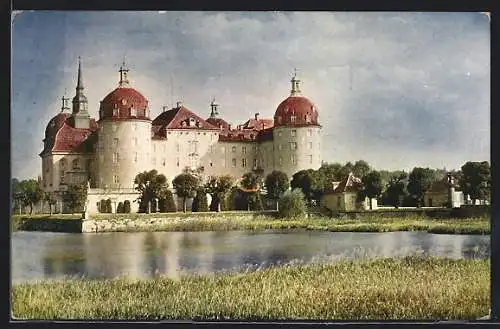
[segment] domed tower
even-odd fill
[[[275,113],[273,134],[275,170],[284,171],[291,180],[293,174],[301,170],[312,169],[318,169],[321,165],[321,127],[318,122],[318,112],[316,106],[307,98],[302,95],[299,84],[300,82],[295,73],[291,81],[292,87],[290,96],[280,103]]]
[[[133,188],[135,176],[140,172],[151,169],[150,157],[152,126],[149,114],[148,101],[140,92],[130,87],[127,75],[128,71],[124,62],[119,71],[120,75],[119,86],[105,97],[101,102],[100,106],[98,126],[98,140],[96,152],[97,170],[97,185],[101,188]]]

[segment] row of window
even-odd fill
[[[296,137],[297,133],[298,132],[294,129],[290,131],[290,136],[292,137]],[[312,136],[313,132],[312,128],[307,130],[307,135],[310,136]],[[281,137],[283,133],[282,129],[281,131],[280,129],[277,134],[278,134],[278,137]],[[319,129],[318,131],[318,135],[320,133]]]
[[[307,114],[303,116],[304,120],[308,123],[311,122],[311,116]],[[290,117],[290,122],[292,123],[296,122],[297,118],[297,116],[293,115],[291,116]],[[278,116],[277,120],[279,125],[280,124],[282,123],[282,117],[280,116]]]

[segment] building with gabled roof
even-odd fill
[[[238,178],[250,171],[257,170],[266,174],[278,170],[285,172],[290,179],[295,172],[307,169],[318,169],[321,164],[321,127],[318,122],[318,112],[316,106],[300,92],[300,83],[295,74],[291,80],[292,88],[289,96],[279,104],[273,119],[261,118],[259,114],[234,127],[220,116],[219,105],[212,99],[210,116],[205,119],[180,102],[172,109],[165,109],[154,119],[150,118],[149,102],[143,94],[131,86],[127,76],[129,71],[124,63],[120,66],[118,87],[106,95],[100,103],[97,120],[90,117],[83,81],[82,66],[79,59],[76,91],[70,113],[64,96],[62,110],[50,120],[45,131],[44,148],[40,155],[42,159],[42,181],[44,190],[61,194],[69,184],[87,184],[89,188],[89,212],[97,212],[99,200],[111,198],[114,210],[119,202],[132,201],[132,209],[137,209],[137,193],[134,189],[134,178],[138,173],[155,169],[166,176],[170,184],[175,177],[187,169],[198,170],[204,176],[228,174]],[[62,211],[62,199],[58,210]]]

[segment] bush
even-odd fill
[[[208,202],[205,190],[201,187],[197,192],[196,196],[193,201],[192,211],[197,212],[205,212],[209,211],[208,206]]]
[[[102,199],[101,199],[99,203],[99,212],[102,213],[106,213],[106,200]]]
[[[151,213],[156,213],[158,210],[158,203],[154,197],[150,202],[151,202]]]
[[[305,197],[301,190],[297,188],[292,191],[287,191],[280,197],[279,204],[280,204],[279,211],[279,216],[282,218],[293,218],[304,217],[306,213],[307,205],[306,207]]]
[[[116,213],[121,213],[125,212],[122,210],[124,210],[123,207],[124,207],[122,202],[119,202],[117,206]]]
[[[123,212],[126,213],[130,213],[131,211],[131,207],[130,202],[129,200],[125,200],[123,206]]]
[[[112,213],[112,204],[111,199],[107,199],[105,202],[105,207],[106,213]]]

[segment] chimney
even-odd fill
[[[259,112],[255,113],[255,120],[258,120],[259,118],[259,113],[257,113]]]
[[[177,101],[176,106],[178,108],[182,105],[182,101]]]
[[[231,130],[231,124],[228,124],[228,130]]]
[[[163,112],[165,112],[167,108],[167,106],[163,106]]]

